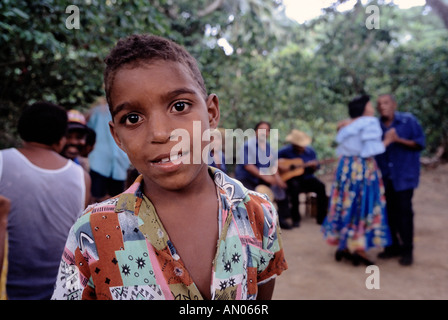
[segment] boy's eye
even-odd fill
[[[188,104],[185,102],[179,101],[181,102],[177,102],[173,105],[171,110],[175,112],[180,112],[184,111],[188,108]]]
[[[127,119],[130,123],[134,124],[138,122],[139,120],[139,116],[135,114],[132,114],[128,116]]]
[[[126,125],[131,125],[135,124],[139,122],[141,118],[138,114],[135,114],[131,113],[133,114],[128,114],[122,117],[120,123],[122,123]]]

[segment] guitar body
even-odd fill
[[[281,169],[280,171],[280,176],[283,181],[286,181],[294,177],[299,176],[303,174],[305,170],[305,165],[304,161],[300,158],[290,159],[286,159],[282,158],[278,160],[279,168],[289,168],[285,171],[283,173]]]
[[[294,177],[302,175],[305,172],[305,168],[311,166],[316,165],[316,161],[309,161],[306,163],[300,158],[288,159],[284,158],[280,158],[278,161],[279,173],[282,180],[286,182],[288,180]],[[337,159],[330,158],[322,161],[318,161],[318,164],[325,164],[337,161]]]

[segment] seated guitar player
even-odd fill
[[[290,209],[290,215],[293,222],[293,226],[298,227],[300,224],[301,216],[299,210],[299,193],[315,192],[317,196],[317,215],[316,219],[318,224],[322,224],[327,213],[328,199],[326,192],[325,184],[314,175],[315,171],[320,167],[316,153],[310,145],[312,140],[307,134],[294,128],[286,138],[286,140],[289,144],[281,148],[278,153],[278,167],[281,178],[287,183],[287,192]]]
[[[277,150],[272,147],[268,141],[271,127],[269,122],[261,121],[255,125],[255,137],[249,139],[242,147],[238,154],[239,158],[235,170],[235,176],[246,188],[266,194],[272,202],[278,205],[279,222],[281,229],[290,229],[291,227],[285,220],[289,213],[289,208],[281,205],[285,203],[282,200],[287,198],[285,191],[287,187],[286,183],[280,178],[279,174],[275,169],[275,173],[269,174],[269,168],[276,168],[277,156]],[[253,159],[255,163],[249,159]],[[266,163],[264,160],[268,160]]]

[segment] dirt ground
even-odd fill
[[[434,169],[422,169],[420,185],[415,191],[413,201],[415,215],[414,220],[414,263],[410,266],[400,266],[397,258],[386,260],[378,259],[377,254],[382,249],[373,249],[367,253],[379,268],[379,289],[367,289],[366,280],[371,274],[366,272],[366,265],[354,266],[346,260],[335,262],[334,255],[336,248],[327,244],[323,239],[320,227],[313,218],[305,216],[303,209],[301,227],[288,230],[282,230],[282,236],[285,253],[289,269],[277,278],[273,299],[278,300],[435,300],[448,300],[448,233],[446,229],[448,225],[448,164],[443,164]],[[331,186],[332,174],[327,174],[319,177],[326,183],[328,194]]]

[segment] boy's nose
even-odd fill
[[[149,142],[154,143],[164,143],[168,142],[171,135],[172,129],[170,123],[170,121],[162,116],[156,116],[158,117],[153,117],[151,121],[150,120],[149,129],[148,127],[149,132],[148,137],[152,140]]]

